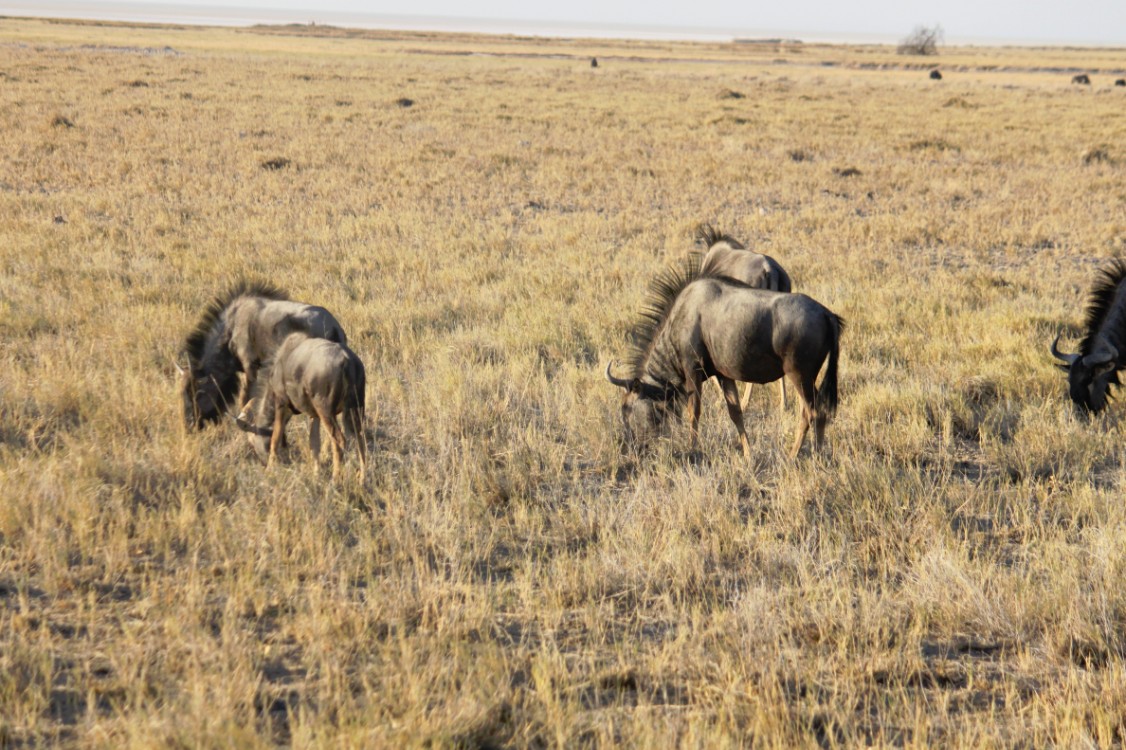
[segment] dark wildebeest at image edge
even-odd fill
[[[707,248],[700,272],[700,276],[726,276],[754,288],[788,293],[792,292],[792,279],[783,267],[772,257],[749,250],[731,236],[721,232],[707,223],[697,228],[696,239]],[[779,378],[780,406],[786,408],[786,378]],[[749,406],[752,388],[748,382],[741,405],[743,411]]]
[[[177,362],[185,425],[189,429],[199,429],[219,420],[224,413],[235,413],[245,406],[262,363],[271,356],[289,333],[298,332],[343,344],[347,343],[345,332],[335,318],[324,308],[290,300],[284,292],[268,284],[243,280],[236,283],[209,303],[196,326],[186,339],[181,355],[187,360],[184,366]]]
[[[306,414],[310,420],[310,446],[314,473],[319,468],[320,426],[324,427],[331,442],[334,480],[338,475],[345,447],[345,433],[355,445],[359,459],[359,478],[363,480],[366,462],[366,445],[363,427],[365,408],[366,376],[363,362],[346,345],[293,332],[281,343],[272,359],[263,364],[264,375],[256,383],[247,408],[253,415],[253,422],[249,424],[239,417],[239,427],[248,432],[250,443],[268,469],[275,460],[288,423],[294,414]],[[336,420],[337,413],[342,415],[344,432]]]
[[[1057,347],[1062,334],[1057,335],[1050,348],[1051,353],[1063,362],[1062,369],[1068,372],[1069,395],[1080,414],[1097,413],[1106,407],[1110,386],[1119,386],[1118,371],[1126,365],[1126,261],[1117,257],[1105,268],[1100,270],[1090,293],[1084,321],[1084,333],[1077,353],[1064,353]]]
[[[633,334],[634,349],[627,378],[614,377],[611,362],[605,371],[609,382],[625,390],[621,409],[626,443],[639,449],[662,430],[669,415],[687,402],[693,451],[697,445],[701,383],[715,376],[723,391],[730,418],[737,428],[744,456],[750,459],[750,447],[743,423],[736,381],[764,384],[787,376],[797,388],[803,408],[790,456],[797,457],[810,425],[814,424],[816,445],[822,447],[824,429],[838,405],[837,377],[842,319],[808,296],[756,289],[729,278],[699,275],[699,255],[692,254],[682,265],[658,276],[650,286],[650,299]],[[816,386],[816,377],[827,360],[820,388]]]

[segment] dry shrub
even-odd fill
[[[1109,147],[1105,145],[1091,148],[1085,151],[1082,156],[1083,163],[1088,165],[1097,163],[1102,164],[1109,164],[1113,165],[1115,162],[1111,155]]]

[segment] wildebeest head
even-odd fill
[[[1083,356],[1078,353],[1063,353],[1058,349],[1059,334],[1050,347],[1051,354],[1065,363],[1060,367],[1068,372],[1069,386],[1069,396],[1081,413],[1085,415],[1091,412],[1098,412],[1106,406],[1109,385],[1115,381],[1118,353],[1115,347],[1108,342],[1102,341],[1090,354]]]
[[[621,409],[626,445],[636,450],[642,449],[661,432],[669,415],[672,395],[669,391],[658,386],[646,383],[637,378],[628,379],[615,377],[611,374],[612,362],[606,368],[606,378],[613,384],[625,390]]]
[[[237,427],[247,433],[249,442],[260,461],[266,466],[269,454],[269,446],[272,434],[271,425],[273,421],[273,415],[271,410],[266,408],[262,396],[256,396],[248,402],[236,419]]]
[[[224,409],[224,395],[214,377],[199,377],[193,372],[193,368],[189,361],[185,366],[175,363],[179,376],[179,386],[181,395],[184,423],[189,430],[203,428],[208,424],[219,420]]]

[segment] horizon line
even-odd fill
[[[899,43],[905,35],[877,32],[837,32],[790,29],[756,29],[736,27],[684,26],[608,21],[577,21],[415,14],[393,14],[352,11],[274,8],[210,5],[181,5],[165,2],[120,2],[100,3],[95,7],[71,0],[28,2],[7,4],[0,12],[0,17],[49,20],[98,21],[125,23],[226,27],[273,25],[332,26],[342,28],[528,36],[544,38],[587,38],[600,40],[730,42],[890,45]],[[942,46],[1126,48],[1125,42],[956,35]]]

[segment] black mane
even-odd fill
[[[632,352],[628,360],[630,377],[639,378],[644,374],[644,366],[657,333],[661,330],[676,299],[686,286],[700,277],[701,255],[697,253],[691,253],[675,265],[670,267],[661,273],[650,283],[645,304],[641,313],[641,320],[635,325],[630,334]]]
[[[285,300],[290,299],[285,292],[265,282],[243,280],[233,283],[225,293],[218,296],[209,303],[197,325],[187,337],[183,350],[193,368],[198,368],[205,357],[208,341],[215,334],[217,325],[224,310],[236,299],[243,296],[254,296],[277,300]]]
[[[1085,333],[1079,347],[1080,356],[1087,356],[1094,350],[1096,338],[1101,334],[1108,335],[1116,346],[1126,341],[1126,330],[1118,331],[1101,331],[1102,327],[1113,310],[1115,299],[1120,286],[1126,279],[1126,262],[1121,258],[1115,258],[1104,268],[1099,270],[1097,279],[1091,291],[1085,315],[1084,326]]]
[[[726,242],[734,249],[746,249],[741,243],[730,235],[721,232],[710,224],[702,224],[697,227],[696,234],[696,240],[703,243],[707,248],[711,248],[712,246],[721,242]]]

